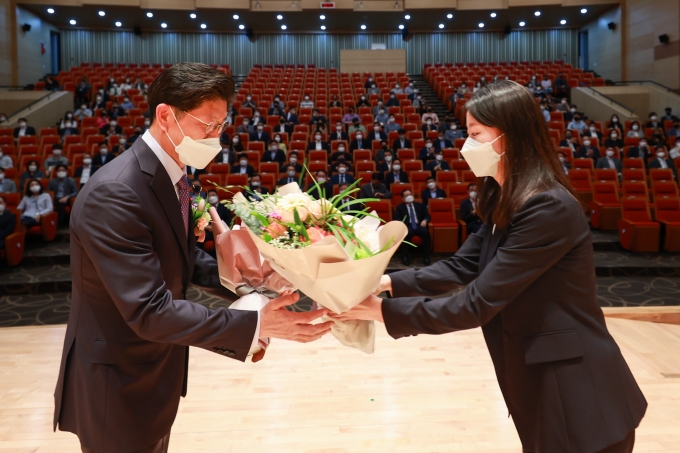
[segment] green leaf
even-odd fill
[[[274,239],[272,237],[269,233],[265,233],[263,238],[265,242],[269,243],[270,242]]]
[[[303,222],[301,220],[296,207],[293,211],[294,215],[294,220],[297,227],[298,225],[299,231],[298,231],[309,243],[310,239],[309,236],[306,230],[306,228]]]
[[[260,221],[260,222],[265,228],[269,226],[270,224],[269,220],[266,217],[255,211],[251,210],[251,215]]]

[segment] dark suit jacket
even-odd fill
[[[577,158],[584,158],[588,157],[586,153],[587,153],[588,149],[593,149],[593,156],[589,158],[591,158],[596,162],[601,156],[598,148],[594,147],[590,146],[592,147],[586,148],[585,146],[581,146],[575,154],[576,159]]]
[[[82,175],[83,170],[83,166],[82,165],[78,167],[77,168],[75,172],[74,177],[75,178],[80,178]],[[101,167],[95,166],[91,164],[90,177]]]
[[[602,157],[597,161],[596,165],[596,169],[610,169],[609,163],[607,157]],[[615,168],[618,173],[622,173],[622,166],[621,159],[617,158],[612,158]]]
[[[646,162],[648,157],[650,157],[649,150],[649,148],[643,148],[636,146],[630,146],[626,155],[626,157],[631,158],[643,158],[646,164]]]
[[[238,165],[234,165],[230,166],[230,173],[233,174],[240,174],[240,172],[241,166],[237,164]],[[248,177],[251,177],[254,173],[254,169],[251,165],[247,165],[246,169],[246,173]]]
[[[463,221],[468,225],[468,229],[472,225],[477,225],[481,226],[482,222],[479,216],[475,214],[472,214],[474,207],[472,202],[470,198],[466,198],[460,202],[460,216]]]
[[[290,178],[286,175],[286,176],[280,178],[277,182],[277,186],[285,185],[294,182],[298,182],[299,180],[300,179],[296,177]]]
[[[325,198],[331,198],[333,195],[333,189],[332,185],[330,181],[326,181],[324,184],[320,184],[321,188],[323,189],[325,194]],[[309,194],[315,199],[319,199],[323,198],[321,194],[318,193],[316,186],[313,182],[308,186]]]
[[[16,225],[16,215],[7,209],[0,215],[0,241],[4,241],[8,236],[14,232]]]
[[[266,131],[262,131],[261,136],[261,138],[258,138],[258,132],[254,132],[250,133],[249,141],[252,142],[264,142],[266,148],[271,140],[269,135]]]
[[[391,184],[395,183],[394,172],[395,171],[391,171],[384,174],[384,182],[388,189],[390,188]],[[399,174],[399,178],[400,178],[399,182],[403,183],[407,183],[409,182],[408,178],[408,174],[402,170],[401,170]]]
[[[668,168],[672,169],[675,178],[677,179],[677,169],[674,164],[674,161],[671,159],[665,159],[666,163],[668,167]],[[657,169],[662,168],[658,158],[654,158],[656,159],[651,160],[649,164],[649,168],[652,169],[652,168]]]
[[[104,163],[100,153],[98,153],[93,156],[92,161],[92,165],[98,167],[102,167],[102,166],[107,164],[113,160],[116,156],[115,154],[109,153],[107,154]]]
[[[94,175],[77,198],[70,219],[73,295],[55,397],[54,425],[78,435],[83,446],[99,452],[131,452],[147,447],[168,434],[175,418],[180,396],[186,395],[189,346],[199,347],[242,361],[246,359],[257,325],[257,313],[250,311],[211,309],[185,299],[190,282],[216,288],[220,287],[216,261],[196,247],[193,220],[190,215],[187,235],[173,185],[164,167],[143,140],[138,140],[130,150]]]
[[[429,224],[430,218],[428,213],[427,208],[424,204],[417,202],[412,202],[417,219],[418,225],[425,219]],[[402,221],[410,228],[410,221],[409,214],[406,203],[401,203],[396,208],[396,214],[393,220]]]
[[[426,162],[424,170],[429,170],[432,172],[433,178],[435,175],[437,170],[434,169],[438,166],[439,166],[441,170],[451,170],[451,169],[447,161],[443,160],[439,161],[435,160],[431,160]]]
[[[372,187],[372,183],[368,183],[363,185],[362,184],[358,199],[359,198],[363,199],[368,198],[377,198],[374,193],[381,193],[384,195],[384,199],[392,199],[392,193],[388,189],[386,185],[381,183],[375,191]]]
[[[291,165],[293,165],[294,166],[297,173],[301,173],[303,169],[303,167],[301,163],[291,164],[290,162],[286,162],[280,166],[280,172],[284,173],[285,172],[287,167]]]
[[[387,135],[384,131],[380,131],[376,136],[376,132],[373,130],[368,133],[368,135],[367,139],[371,142],[374,140],[387,140]]]
[[[433,146],[436,148],[434,149],[453,148],[453,145],[451,141],[445,139],[444,142],[444,147],[442,148],[440,140],[438,138],[435,140],[433,140]]]
[[[292,114],[286,113],[284,116],[285,119],[287,123],[293,123],[291,124],[297,125],[299,122],[298,117],[296,114]]]
[[[500,387],[524,449],[536,452],[592,453],[620,441],[638,425],[645,412],[647,404],[617,345],[609,333],[597,301],[591,234],[580,204],[563,189],[555,188],[531,197],[514,216],[508,228],[494,231],[492,225],[487,224],[469,238],[453,257],[420,270],[411,269],[391,274],[394,299],[383,300],[382,311],[388,333],[395,338],[423,333],[439,334],[481,326],[496,372]],[[434,300],[427,296],[441,295],[467,284],[461,293]]]
[[[332,141],[337,140],[341,140],[348,141],[349,138],[346,132],[343,132],[339,133],[336,131],[332,133],[331,133],[328,139]]]
[[[364,138],[363,137],[361,141],[362,147],[361,149],[367,150],[371,150],[371,143],[368,139]],[[355,139],[351,141],[350,146],[350,150],[349,148],[350,153],[357,149],[359,149],[359,143],[357,139]]]
[[[344,181],[344,183],[348,184],[352,184],[355,180],[354,176],[346,173],[344,176],[345,176]],[[338,174],[334,174],[331,178],[331,183],[332,185],[336,185],[340,184],[340,175]]]
[[[306,149],[307,152],[316,150],[316,142],[314,141],[309,143]],[[322,141],[321,144],[322,150],[327,151],[325,152],[330,153],[330,146],[328,142],[326,142]]]
[[[36,134],[35,128],[31,126],[26,126],[26,131],[25,136],[35,136]],[[19,133],[20,129],[19,127],[16,127],[13,132],[14,136],[15,139],[19,137]]]
[[[273,159],[272,156],[271,151],[267,150],[264,154],[261,160],[261,162],[275,162],[281,164],[285,162],[286,162],[286,156],[284,152],[280,149],[278,149]]]
[[[407,148],[411,148],[412,146],[410,140],[406,139],[404,141],[405,146],[401,146],[401,142],[399,139],[395,139],[392,145],[392,148],[395,153],[398,149]]]
[[[215,158],[214,162],[219,163],[227,163],[231,165],[238,162],[238,159],[236,154],[234,150],[230,150],[228,154],[228,162],[224,162],[224,154],[223,152],[219,152]]]
[[[78,194],[78,187],[75,179],[68,177],[64,178],[64,186],[63,188],[64,192],[63,196],[74,197]],[[48,182],[47,190],[54,192],[56,199],[57,195],[57,191],[59,182],[57,178],[53,178]]]
[[[429,188],[425,188],[421,193],[421,199],[424,205],[427,207],[429,203],[429,200],[433,198],[432,194]],[[437,187],[436,190],[436,195],[434,198],[446,198],[446,192],[442,189]]]

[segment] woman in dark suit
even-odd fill
[[[582,208],[572,194],[567,177],[560,167],[546,124],[535,100],[525,88],[512,81],[500,81],[479,89],[466,105],[469,138],[461,152],[477,176],[484,178],[477,196],[478,212],[485,224],[467,240],[455,256],[420,270],[410,269],[384,276],[377,291],[391,291],[393,298],[382,299],[372,295],[356,308],[335,317],[342,320],[362,319],[382,321],[393,338],[422,334],[442,334],[481,326],[507,407],[516,426],[524,452],[545,453],[632,452],[635,430],[646,410],[646,402],[619,349],[607,329],[602,311],[597,303],[591,234]],[[431,298],[464,285],[468,285],[455,296]]]

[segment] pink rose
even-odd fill
[[[199,229],[200,230],[204,230],[207,225],[208,225],[208,221],[203,217],[202,217],[197,221],[197,225],[196,225]]]
[[[286,227],[279,223],[274,222],[269,225],[266,229],[267,233],[274,239],[279,237],[285,235],[286,231]]]
[[[317,227],[311,227],[306,230],[309,237],[311,243],[315,243],[320,241],[326,237],[326,236],[325,232],[321,229]]]

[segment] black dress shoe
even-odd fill
[[[424,259],[424,264],[425,266],[429,266],[431,263],[429,256],[426,256]]]
[[[409,256],[403,256],[402,259],[402,263],[407,266],[411,265],[410,264],[410,261],[408,257]]]

